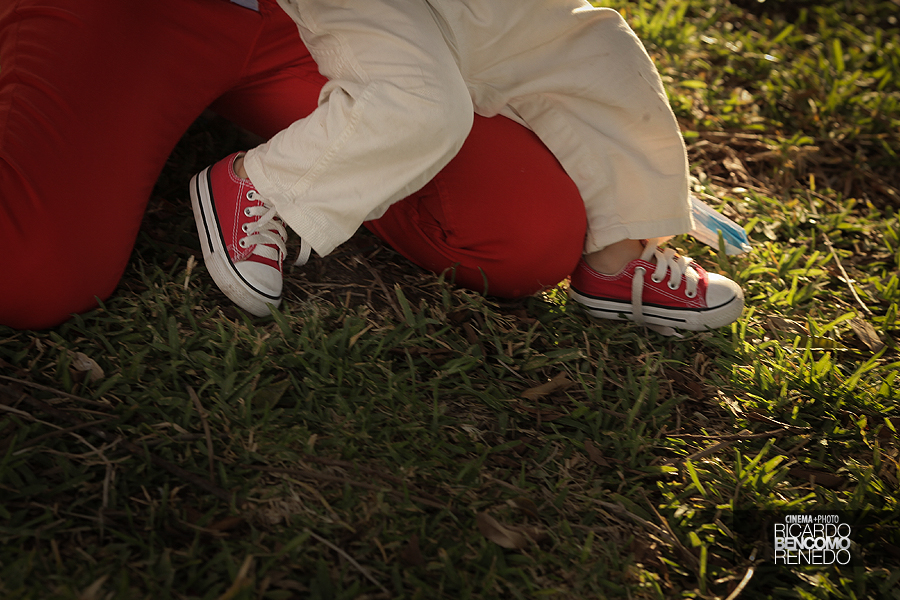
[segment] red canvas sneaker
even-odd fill
[[[572,276],[569,289],[570,297],[581,304],[589,314],[597,318],[618,319],[625,318],[647,326],[692,330],[705,330],[726,326],[740,317],[743,307],[743,293],[737,283],[720,275],[708,273],[689,258],[679,256],[670,248],[659,250],[654,240],[650,240],[640,258],[630,262],[622,271],[615,275],[606,275],[593,270],[582,258]]]
[[[218,287],[237,305],[253,315],[262,316],[270,314],[269,305],[278,306],[281,300],[283,273],[283,263],[286,253],[287,232],[273,205],[261,196],[249,180],[237,177],[232,165],[240,153],[236,153],[208,167],[191,179],[190,190],[192,204],[207,269]]]

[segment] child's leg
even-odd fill
[[[560,281],[571,273],[581,253],[585,228],[584,205],[574,184],[550,152],[531,131],[503,117],[489,119],[476,117],[472,130],[456,157],[421,189],[391,206],[384,216],[365,225],[416,264],[438,273],[454,267],[455,283],[482,292],[487,278],[488,293],[508,297],[524,296]],[[285,15],[278,31],[268,32],[267,48],[254,51],[254,61],[244,79],[212,106],[216,111],[261,136],[268,137],[313,112],[321,88],[326,83],[309,56],[299,56],[290,48],[281,47],[281,43],[298,44],[296,25]]]
[[[280,0],[281,4],[300,26],[301,36],[328,81],[319,106],[309,117],[298,121],[260,147],[248,152],[243,164],[257,190],[276,207],[279,215],[322,256],[350,237],[365,220],[381,216],[389,205],[421,188],[457,153],[470,129],[473,116],[471,101],[451,50],[444,44],[427,2],[400,0],[355,0],[339,3],[328,0]]]
[[[43,328],[63,321],[72,313],[87,310],[112,293],[127,263],[149,196],[169,153],[185,130],[204,108],[237,79],[261,16],[226,1],[155,0],[151,2],[60,0],[8,0],[0,11],[0,234],[5,250],[0,255],[0,324],[21,328]]]
[[[449,34],[463,53],[464,76],[470,86],[476,110],[481,114],[505,114],[519,119],[536,132],[575,181],[584,199],[588,218],[587,254],[624,239],[654,238],[686,232],[691,224],[688,197],[687,159],[682,138],[656,69],[639,40],[616,11],[594,8],[582,0],[433,0],[451,26]],[[472,15],[477,13],[480,27],[472,23]]]

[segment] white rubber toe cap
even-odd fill
[[[708,283],[706,297],[707,307],[712,308],[722,306],[736,301],[743,307],[743,293],[741,287],[735,282],[723,276],[716,274],[708,274]]]
[[[273,299],[280,298],[283,286],[281,273],[276,269],[270,266],[256,262],[250,261],[243,261],[235,264],[236,269],[244,280],[261,295],[270,297]]]
[[[234,265],[235,269],[239,274],[243,284],[238,297],[230,297],[234,302],[249,312],[257,316],[267,316],[270,312],[268,305],[279,306],[283,285],[281,273],[273,267],[253,261],[242,261]]]

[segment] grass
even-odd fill
[[[288,274],[286,302],[274,319],[252,319],[236,310],[213,286],[203,267],[185,194],[189,174],[248,141],[216,120],[203,119],[184,137],[160,180],[126,276],[116,294],[99,309],[47,332],[0,330],[0,596],[7,598],[732,598],[899,598],[900,547],[897,531],[900,358],[897,347],[900,249],[896,169],[900,124],[900,36],[896,1],[661,1],[612,4],[626,16],[658,63],[688,142],[694,189],[744,225],[755,244],[750,254],[732,259],[682,236],[674,243],[698,261],[741,282],[748,310],[733,327],[673,340],[625,323],[593,323],[566,301],[563,288],[516,303],[486,299],[416,270],[364,232],[332,255]],[[765,532],[746,521],[791,508],[869,511],[873,516],[862,563],[854,568],[773,568],[764,561]]]

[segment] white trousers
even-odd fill
[[[586,206],[588,229],[584,252],[593,252],[619,240],[671,236],[692,229],[688,193],[688,170],[684,144],[655,67],[638,39],[615,10],[594,8],[583,0],[277,0],[297,23],[301,37],[329,82],[323,89],[317,110],[246,154],[245,169],[260,193],[272,200],[284,221],[323,256],[348,239],[364,221],[382,215],[390,205],[424,186],[458,151],[471,128],[473,112],[485,116],[505,115],[532,129],[557,158],[580,191]]]

